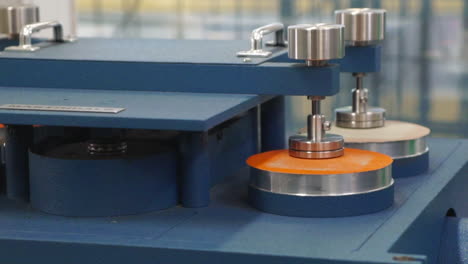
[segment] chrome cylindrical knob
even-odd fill
[[[344,38],[347,45],[356,46],[363,46],[376,44],[384,40],[385,34],[386,10],[382,9],[360,8],[352,8],[348,9],[338,10],[335,13],[336,24],[341,24],[345,26]]]
[[[0,6],[0,33],[5,34],[12,36],[17,36],[25,25],[36,23],[39,21],[39,7],[35,5],[24,4],[24,5],[9,5]]]
[[[322,23],[318,24],[305,24],[295,25],[288,27],[288,35],[289,47],[288,54],[290,59],[305,60],[312,65],[316,62],[324,61],[334,59],[338,59],[344,57],[344,26],[336,24],[327,24]]]

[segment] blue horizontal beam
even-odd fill
[[[303,62],[274,62],[275,58],[285,53],[285,49],[276,47],[264,47],[273,54],[270,58],[250,58],[246,60],[236,56],[236,52],[248,48],[248,41],[206,41],[184,40],[164,40],[154,39],[144,40],[118,39],[81,39],[73,43],[51,44],[35,52],[0,52],[0,70],[2,74],[0,86],[9,87],[28,87],[107,90],[129,90],[171,92],[212,93],[278,95],[307,95],[330,96],[339,92],[339,66],[335,65],[324,67],[306,67]]]
[[[360,73],[364,73],[379,72],[381,68],[381,57],[382,47],[378,45],[376,46],[358,46],[354,47],[350,46],[347,46],[345,52],[345,57],[342,59],[332,61],[335,63],[339,63],[340,65],[341,72]]]
[[[34,87],[107,90],[127,90],[173,92],[245,94],[282,95],[306,95],[329,96],[339,92],[339,65],[333,65],[322,67],[306,67],[300,64],[284,63],[266,63],[259,65],[237,65],[193,64],[151,63],[143,62],[77,61],[14,59],[0,59],[0,71],[3,75],[0,79],[0,86],[9,87]]]

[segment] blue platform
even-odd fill
[[[60,112],[42,111],[0,110],[0,123],[13,125],[30,124],[65,126],[119,128],[156,129],[186,131],[206,131],[221,123],[230,119],[272,98],[272,96],[212,94],[180,93],[172,93],[141,91],[116,91],[69,89],[23,88],[0,88],[0,105],[7,104],[25,104],[71,106],[121,107],[126,109],[118,114],[100,113]]]
[[[276,57],[286,53],[286,48],[265,48],[274,54],[269,58],[251,58],[247,60],[236,56],[237,51],[248,49],[248,41],[163,40],[159,39],[121,39],[117,40],[103,39],[81,39],[72,43],[54,43],[33,53],[6,51],[0,53],[0,70],[2,74],[0,86],[11,87],[37,87],[79,89],[160,91],[165,92],[219,93],[238,94],[299,95],[308,95],[329,96],[339,92],[339,66],[335,64],[324,67],[305,67],[304,61],[284,62],[273,62]]]
[[[274,215],[261,212],[249,206],[247,200],[247,170],[240,172],[228,182],[218,185],[211,190],[212,203],[207,207],[198,209],[176,208],[143,215],[109,218],[81,218],[61,217],[40,213],[23,204],[16,204],[3,198],[0,201],[0,254],[3,263],[16,264],[31,263],[32,259],[39,263],[57,264],[108,263],[237,263],[302,263],[320,264],[338,263],[437,263],[439,245],[443,232],[446,212],[452,207],[461,216],[468,216],[468,209],[465,189],[468,183],[468,140],[429,139],[429,144],[432,150],[429,172],[419,176],[397,179],[395,185],[395,201],[393,207],[377,213],[353,217],[331,218],[299,218]],[[396,261],[393,257],[402,257],[409,261]]]

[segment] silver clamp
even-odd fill
[[[266,43],[267,46],[276,46],[283,47],[287,45],[284,34],[285,30],[283,23],[272,23],[267,25],[257,28],[252,31],[250,40],[251,42],[251,46],[250,50],[237,52],[237,57],[261,57],[265,58],[271,56],[272,52],[263,50],[263,37],[268,34],[275,33],[275,37],[274,41]]]
[[[11,46],[4,49],[7,51],[23,51],[32,52],[40,49],[40,47],[32,45],[32,35],[37,32],[41,30],[49,28],[53,28],[54,39],[52,40],[55,42],[60,42],[73,41],[71,40],[65,40],[63,36],[63,28],[61,24],[57,21],[49,21],[45,22],[40,22],[32,24],[25,25],[20,32],[19,39],[19,46]]]

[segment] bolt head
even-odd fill
[[[330,121],[326,121],[323,123],[323,127],[324,131],[328,131],[331,130],[331,123]]]

